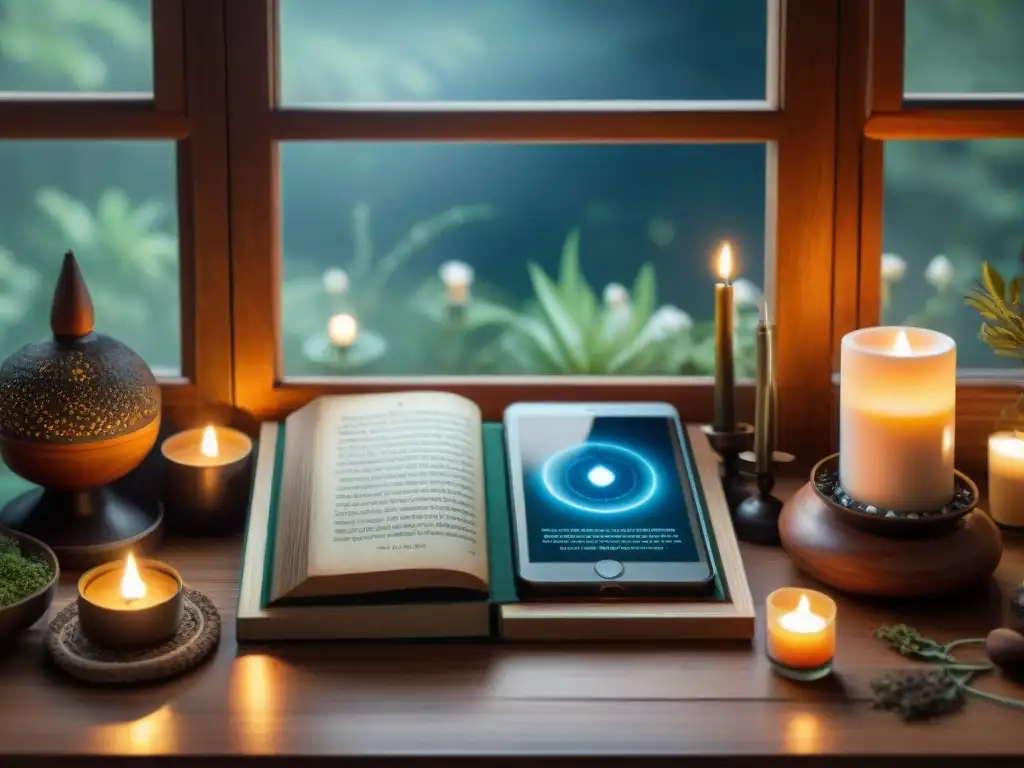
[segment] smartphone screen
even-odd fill
[[[685,468],[675,420],[664,416],[601,416],[575,415],[523,416],[520,421],[520,441],[529,560],[538,563],[590,563],[607,559],[623,562],[697,562],[702,560],[696,516],[682,485]]]

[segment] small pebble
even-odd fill
[[[920,515],[916,513],[911,513],[906,516],[910,519],[919,519]]]
[[[865,511],[871,514],[878,514],[879,511],[878,508],[872,505],[867,505],[864,511]]]
[[[1024,635],[1011,629],[1005,628],[999,628],[990,632],[986,639],[986,652],[992,662],[1004,670],[1012,674],[1019,674],[1024,672]]]
[[[897,517],[897,513],[891,510],[885,513],[885,517],[888,518],[893,518]]]

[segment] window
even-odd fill
[[[957,464],[976,476],[984,474],[986,436],[994,430],[999,412],[1013,404],[1022,380],[1020,363],[996,356],[978,340],[979,316],[964,303],[964,294],[980,279],[982,261],[988,261],[1009,275],[1020,274],[1024,229],[1024,80],[1020,78],[1020,51],[1014,37],[1022,9],[1019,3],[996,0],[909,0],[893,2],[856,2],[844,9],[840,49],[841,89],[837,190],[836,280],[833,306],[834,340],[856,326],[909,322],[942,330],[957,340],[960,375],[957,398]]]
[[[1024,244],[1024,140],[994,139],[955,141],[892,141],[885,144],[881,318],[883,323],[924,326],[945,332],[957,341],[957,362],[960,369],[1019,368],[1019,361],[996,355],[978,339],[979,317],[962,299],[980,279],[982,262],[986,260],[1005,274],[1019,274]]]
[[[563,0],[430,0],[392,0],[384,6],[375,0],[281,0],[280,6],[281,102],[285,105],[420,101],[665,100],[765,100],[768,68],[768,4],[763,0],[594,0],[579,2]]]
[[[379,4],[361,0],[330,4],[308,0],[226,0],[232,226],[236,403],[261,417],[280,416],[319,394],[417,387],[447,388],[475,398],[490,419],[516,399],[653,399],[673,401],[688,420],[710,419],[710,343],[714,249],[727,238],[740,254],[745,299],[764,294],[779,326],[780,397],[788,449],[815,438],[805,426],[827,415],[830,296],[811,287],[831,280],[831,253],[837,10],[835,2],[788,0],[785,16],[776,0],[612,0],[503,3],[441,0],[427,7],[411,0],[389,6],[386,25]],[[578,344],[575,311],[596,318],[611,342]],[[750,345],[739,345],[738,364],[747,375],[754,369]],[[756,304],[747,304],[736,321],[751,328]],[[741,386],[741,413],[748,413],[752,386]],[[580,309],[561,290],[574,284]],[[809,315],[822,320],[797,333]]]
[[[181,350],[177,204],[173,142],[145,141],[14,141],[0,142],[0,164],[8,175],[0,221],[4,240],[0,250],[0,357],[4,358],[22,345],[49,336],[50,299],[65,250],[75,252],[95,305],[97,328],[124,342],[141,355],[159,376],[174,377],[181,373]]]
[[[518,375],[529,374],[711,375],[714,367],[712,254],[722,239],[730,238],[743,274],[737,282],[737,375],[753,378],[753,337],[764,278],[766,148],[759,144],[673,144],[317,143],[286,143],[280,147],[283,239],[282,334],[286,376]],[[332,343],[329,324],[340,315],[352,321],[340,329],[346,347]]]
[[[17,92],[78,92],[82,93],[115,92],[149,95],[153,90],[153,57],[152,14],[150,0],[88,0],[87,4],[73,0],[3,0],[0,4],[0,91]]]
[[[97,330],[118,338],[140,353],[163,384],[165,400],[172,407],[197,404],[202,398],[231,402],[228,271],[224,80],[210,74],[224,69],[223,48],[202,44],[202,37],[212,41],[223,27],[223,9],[187,0],[0,0],[0,165],[5,170],[0,223],[0,354],[5,356],[26,343],[49,335],[49,304],[64,251],[74,250],[94,301]],[[192,59],[186,69],[186,46]]]
[[[1020,46],[1021,30],[1024,26],[1024,6],[1016,0],[906,0],[904,90],[908,96],[941,94],[1002,95],[1009,97],[1024,90],[1024,51]]]

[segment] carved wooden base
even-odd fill
[[[976,585],[991,576],[1002,556],[1002,539],[999,530],[987,515],[978,509],[968,513],[951,529],[934,535],[911,538],[889,538],[854,527],[843,520],[841,515],[827,505],[809,482],[784,505],[778,525],[782,544],[796,566],[826,584],[846,592],[880,597],[912,597],[950,593]]]

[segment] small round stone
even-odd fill
[[[885,517],[888,518],[893,518],[897,517],[897,513],[891,510],[887,511],[886,510]]]
[[[879,512],[878,508],[874,506],[869,504],[864,509],[865,512],[872,514],[878,514]]]
[[[1024,670],[1024,635],[1009,628],[999,628],[990,632],[986,639],[986,652],[993,663],[1010,673],[1019,673]]]

